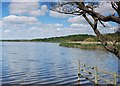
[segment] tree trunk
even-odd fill
[[[86,14],[83,14],[83,16],[90,25],[92,28],[94,32],[97,36],[101,43],[107,51],[108,51],[114,54],[118,57],[119,60],[120,58],[120,50],[113,44],[109,45],[111,44],[107,43],[107,38],[101,34],[99,30],[97,28],[98,19],[96,17],[96,20],[93,16],[94,22],[94,24],[92,24],[92,22],[87,18]]]

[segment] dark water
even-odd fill
[[[0,52],[0,55],[2,55],[2,59],[0,60],[2,64],[0,65],[0,69],[2,69],[2,76],[0,73],[0,76],[2,80],[2,84],[6,86],[6,85],[11,84],[14,86],[13,84],[17,84],[15,86],[23,85],[30,84],[28,85],[41,86],[55,86],[59,85],[66,86],[72,86],[76,85],[77,86],[78,82],[77,80],[78,66],[79,65],[77,63],[79,58],[82,64],[83,63],[93,66],[98,66],[98,68],[108,71],[120,73],[120,71],[118,72],[118,60],[114,55],[110,53],[105,51],[95,50],[83,50],[75,48],[68,48],[57,46],[60,44],[56,43],[49,43],[29,42],[5,42],[1,44],[0,47],[2,46],[2,52]],[[92,86],[92,83],[82,77],[81,78],[81,84],[87,86]],[[95,79],[91,77],[90,77],[93,81]],[[119,79],[118,82],[119,84]]]

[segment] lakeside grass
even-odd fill
[[[96,49],[105,50],[105,49],[102,44],[98,43],[92,43],[94,44],[90,43],[86,44],[88,43],[85,44],[81,43],[75,43],[63,42],[65,43],[60,43],[59,46],[67,47],[72,48],[74,48],[87,49],[91,50]],[[117,45],[120,50],[120,44]]]

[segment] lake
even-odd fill
[[[0,64],[0,69],[2,69],[2,74],[0,74],[0,78],[1,76],[3,86],[5,86],[8,84],[13,86],[26,85],[33,86],[31,85],[37,86],[35,85],[48,86],[46,85],[51,86],[72,86],[76,85],[77,86],[78,82],[77,80],[78,78],[77,74],[78,72],[78,61],[79,59],[81,63],[92,66],[96,66],[101,69],[107,71],[113,72],[120,73],[120,72],[118,69],[118,65],[120,62],[114,55],[106,51],[98,50],[84,50],[77,48],[71,48],[61,47],[60,48],[59,43],[52,43],[32,42],[2,42],[4,43],[0,44],[0,47],[2,47],[2,52],[0,52],[0,55],[2,55],[2,59],[0,59],[0,62],[3,64]],[[82,76],[80,79],[82,85],[89,86],[93,84],[84,78]],[[95,79],[91,77],[92,81],[93,80]],[[117,83],[120,83],[119,79]]]

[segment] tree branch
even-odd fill
[[[59,10],[55,9],[52,9],[52,11],[58,12],[63,14],[67,14],[78,15],[82,15],[84,13],[82,12],[75,11],[73,12],[63,12]]]
[[[116,42],[111,45],[106,42],[107,40],[107,38],[102,35],[97,28],[98,18],[93,17],[94,21],[94,24],[89,20],[85,14],[83,16],[90,25],[94,31],[101,43],[107,51],[108,51],[115,54],[120,60],[120,50],[115,46]]]
[[[81,4],[81,2],[76,2],[76,4],[80,7],[78,8],[84,11],[90,15],[96,17],[100,20],[104,21],[105,22],[112,21],[120,24],[120,18],[112,15],[108,16],[104,16],[94,11],[88,9],[88,8]]]
[[[102,21],[100,19],[99,22],[104,26],[102,27],[106,27]]]

